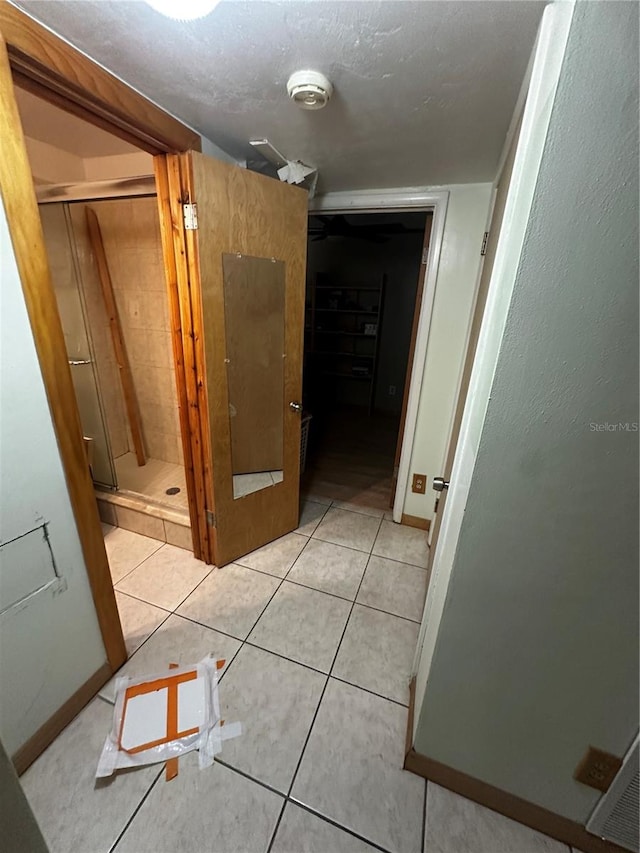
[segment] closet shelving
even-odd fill
[[[333,283],[327,274],[319,273],[311,284],[310,302],[307,306],[306,333],[307,366],[318,379],[338,383],[357,382],[365,386],[369,414],[373,411],[379,340],[386,277],[382,275],[378,285]]]

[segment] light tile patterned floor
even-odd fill
[[[190,553],[123,530],[106,529],[106,542],[130,658],[121,673],[141,675],[163,669],[171,662],[186,665],[211,652],[226,659],[219,689],[224,717],[244,722],[243,736],[226,744],[214,768],[199,772],[194,754],[181,758],[178,778],[166,784],[160,765],[118,775],[112,781],[96,784],[93,775],[113,709],[100,697],[93,700],[22,778],[28,796],[52,853],[202,853],[372,853],[570,853],[563,845],[402,770],[410,671],[426,589],[426,534],[392,524],[380,514],[320,500],[304,502],[298,530],[219,571],[196,562]],[[112,698],[115,678],[100,693]]]

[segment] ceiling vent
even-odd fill
[[[289,96],[300,108],[308,110],[319,110],[326,106],[333,94],[333,86],[326,76],[319,72],[308,70],[302,70],[291,75],[287,83],[287,89]]]

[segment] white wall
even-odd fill
[[[0,430],[0,623],[0,736],[9,754],[14,754],[105,661],[106,657],[63,472],[4,211],[0,205]],[[51,551],[44,539],[42,524],[46,523]]]
[[[546,9],[532,86],[540,86],[537,104],[527,103],[505,222],[518,225],[518,197],[533,192],[523,243],[516,228],[500,240],[483,329],[434,568],[449,558],[453,564],[441,592],[430,588],[426,612],[427,637],[420,663],[414,748],[420,753],[583,824],[600,795],[571,778],[589,744],[623,756],[638,728],[638,433],[592,429],[591,424],[638,421],[638,8],[636,4],[577,3],[564,54],[563,31],[573,14],[570,3]],[[527,154],[538,149],[544,130],[544,149],[538,170],[527,172]],[[553,72],[565,54],[557,88],[544,76]],[[459,508],[459,526],[454,537],[448,531]],[[430,607],[437,595],[443,600],[440,615]],[[494,340],[501,342],[498,356],[491,349]]]
[[[25,136],[25,141],[33,178],[36,184],[45,183],[50,184],[108,180],[120,178],[153,175],[153,156],[141,150],[124,154],[96,157],[81,157],[42,141]],[[237,162],[215,145],[202,136],[201,140],[204,154],[223,161],[233,163]]]
[[[439,265],[427,353],[420,396],[415,437],[412,450],[408,485],[403,510],[406,514],[430,519],[433,515],[436,494],[431,487],[433,478],[441,475],[447,448],[448,437],[455,409],[458,385],[464,362],[468,332],[471,320],[482,259],[480,253],[483,235],[486,229],[492,189],[492,184],[439,186],[450,193]],[[428,476],[426,495],[411,493],[411,481],[413,473],[422,473]]]
[[[70,183],[85,180],[84,162],[81,157],[42,141],[26,137],[25,142],[33,177],[35,183]]]
[[[152,155],[142,151],[131,153],[99,157],[83,158],[84,177],[85,181],[97,181],[129,177],[134,177],[152,175],[154,171]]]

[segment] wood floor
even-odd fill
[[[311,423],[306,469],[302,482],[302,492],[363,506],[386,510],[390,509],[394,457],[400,417],[392,415],[368,415],[357,410],[346,410],[329,414],[322,418],[314,417]]]

